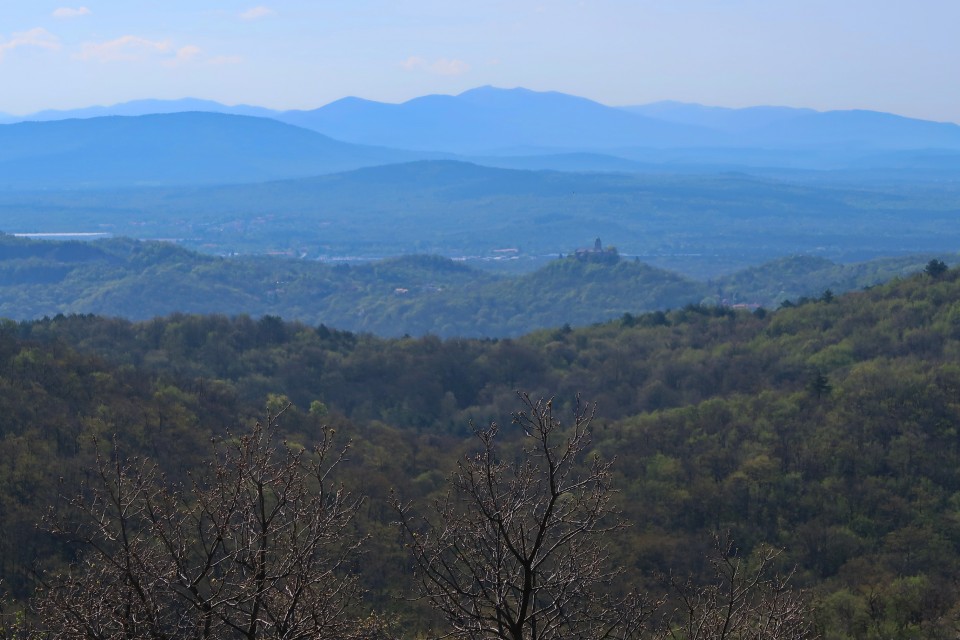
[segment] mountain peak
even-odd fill
[[[455,98],[477,104],[491,105],[496,103],[515,104],[539,103],[544,104],[575,104],[604,106],[590,99],[554,91],[539,91],[528,89],[523,87],[505,88],[496,87],[491,85],[486,85],[468,90],[457,95]]]
[[[501,94],[522,94],[557,93],[555,92],[539,92],[522,87],[515,87],[509,88],[503,87],[499,87],[492,85],[484,85],[463,91],[456,97],[464,97],[488,95]]]

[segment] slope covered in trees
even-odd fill
[[[201,457],[209,438],[291,400],[283,425],[291,441],[309,444],[324,421],[355,441],[344,481],[368,498],[356,526],[373,534],[361,574],[370,605],[410,613],[390,597],[408,586],[407,560],[395,544],[387,498],[391,489],[412,500],[443,492],[445,476],[466,444],[470,421],[504,420],[516,406],[515,389],[554,397],[555,411],[568,411],[577,393],[598,403],[592,450],[617,459],[611,470],[623,516],[631,525],[610,549],[628,572],[620,585],[652,588],[655,571],[703,574],[702,556],[713,531],[729,530],[747,552],[764,541],[786,549],[779,566],[798,568],[793,580],[816,595],[818,623],[825,638],[944,637],[960,609],[960,531],[956,517],[960,488],[960,366],[960,273],[954,270],[934,276],[922,274],[863,291],[765,313],[698,307],[639,315],[584,329],[552,329],[503,340],[383,339],[267,318],[178,315],[139,323],[81,315],[0,326],[0,381],[4,406],[0,502],[5,584],[25,593],[32,553],[47,559],[70,553],[31,527],[64,484],[78,483],[92,462],[86,433],[115,434],[124,451],[150,455],[176,479]]]
[[[143,320],[176,312],[269,315],[385,336],[418,335],[506,337],[564,324],[579,326],[641,312],[681,307],[690,304],[776,306],[788,299],[818,296],[827,288],[836,293],[867,286],[922,269],[930,256],[912,256],[843,265],[812,257],[787,258],[703,283],[629,259],[619,259],[615,252],[585,253],[551,261],[533,273],[499,277],[441,257],[411,256],[355,265],[325,263],[279,257],[245,257],[221,258],[192,252],[168,243],[143,243],[120,238],[89,243],[36,241],[0,235],[0,316],[21,320],[72,313],[89,313]],[[531,304],[530,291],[536,291],[536,304]]]

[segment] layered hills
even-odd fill
[[[353,142],[474,154],[589,151],[605,151],[629,158],[638,157],[638,149],[743,148],[809,150],[813,148],[832,149],[838,162],[849,161],[859,152],[877,149],[911,149],[942,148],[960,151],[960,126],[949,123],[936,123],[865,110],[819,112],[801,109],[775,108],[720,109],[684,104],[618,108],[561,93],[482,87],[454,96],[427,96],[396,105],[348,98],[308,112],[285,112],[277,118]],[[714,162],[725,156],[714,151]],[[706,151],[702,161],[711,157]]]
[[[886,255],[955,251],[958,238],[954,221],[959,199],[955,176],[960,161],[957,125],[915,121],[887,114],[766,108],[729,110],[670,104],[618,109],[568,95],[484,87],[456,96],[429,96],[396,106],[348,99],[311,112],[268,113],[253,107],[231,108],[190,100],[167,103],[149,101],[71,114],[81,117],[0,125],[0,230],[10,233],[96,232],[143,238],[167,238],[216,254],[282,252],[299,256],[371,259],[414,252],[489,259],[497,251],[514,250],[534,268],[596,236],[616,240],[620,253],[704,279],[790,254],[810,254],[845,263]],[[183,112],[142,115],[146,110],[173,111],[184,107],[237,113]],[[301,127],[278,121],[293,118]]]
[[[615,167],[625,171],[650,171],[687,166],[718,168],[848,170],[914,167],[927,170],[955,168],[960,152],[960,126],[864,110],[822,112],[781,107],[723,108],[667,102],[627,107],[611,107],[587,99],[556,92],[480,87],[455,96],[427,95],[397,105],[349,97],[309,111],[278,111],[246,105],[233,107],[196,99],[173,101],[144,100],[107,107],[96,107],[60,112],[43,112],[22,118],[42,123],[59,120],[199,111],[266,118],[287,123],[354,144],[456,154],[493,165],[518,162],[510,157],[522,156],[528,168],[556,168],[559,154],[565,165],[580,170]],[[376,164],[386,160],[381,156],[360,154],[352,159],[353,166]],[[604,164],[597,163],[597,155],[607,158]],[[331,164],[317,163],[323,171]],[[928,152],[918,159],[917,151]]]
[[[703,283],[608,251],[587,251],[554,260],[532,273],[500,277],[442,257],[412,256],[352,265],[274,257],[215,257],[192,252],[167,243],[145,243],[123,239],[92,242],[49,242],[0,237],[0,317],[27,319],[64,314],[96,314],[142,320],[175,312],[267,315],[384,336],[417,335],[506,337],[564,324],[580,326],[642,312],[704,304],[716,307],[735,305],[774,308],[786,301],[861,288],[921,270],[930,256],[913,256],[846,265],[809,257],[787,258]]]
[[[664,592],[657,575],[704,577],[703,552],[716,532],[731,531],[745,558],[766,543],[784,549],[779,565],[815,602],[816,627],[825,639],[947,638],[957,634],[960,559],[960,274],[929,260],[951,258],[959,244],[960,127],[865,111],[828,112],[773,107],[733,110],[672,103],[615,108],[564,94],[484,87],[456,96],[426,96],[396,106],[349,98],[313,111],[286,112],[189,100],[38,114],[32,121],[0,126],[0,229],[9,233],[90,231],[118,237],[92,242],[48,242],[0,235],[0,450],[0,584],[22,603],[45,568],[76,566],[77,547],[36,527],[64,490],[85,485],[96,456],[92,440],[113,441],[115,455],[151,459],[170,483],[188,482],[217,439],[231,438],[258,418],[288,406],[281,425],[284,440],[309,449],[326,421],[354,444],[339,481],[365,499],[352,534],[368,541],[356,570],[370,610],[387,611],[413,634],[430,635],[410,593],[409,562],[397,540],[388,495],[429,504],[444,494],[448,472],[472,449],[469,425],[498,420],[509,449],[525,439],[509,424],[518,389],[553,398],[559,416],[581,398],[598,403],[591,454],[615,459],[617,504],[631,527],[611,536],[607,550],[625,574],[610,590]]]
[[[189,248],[219,255],[277,252],[314,259],[344,258],[366,260],[420,252],[472,260],[471,264],[533,268],[601,238],[625,255],[704,280],[788,255],[809,254],[844,263],[925,252],[955,253],[960,242],[955,212],[960,208],[960,190],[949,180],[929,182],[826,183],[729,173],[653,175],[506,170],[447,160],[387,165],[303,179],[239,185],[84,190],[0,191],[0,230],[11,233],[101,232],[144,239],[175,239]]]

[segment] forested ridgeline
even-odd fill
[[[367,499],[355,526],[372,535],[358,571],[372,607],[402,611],[407,605],[391,597],[408,589],[409,571],[387,500],[391,490],[414,502],[441,494],[459,453],[469,449],[470,422],[500,421],[507,439],[517,389],[555,398],[556,412],[569,411],[577,395],[597,403],[592,450],[611,460],[616,500],[631,527],[616,538],[610,552],[629,571],[622,584],[657,589],[656,572],[704,574],[703,555],[713,532],[728,530],[747,552],[764,541],[785,549],[778,565],[797,568],[793,583],[814,593],[823,637],[943,637],[953,629],[960,606],[957,572],[960,568],[960,276],[951,271],[916,276],[845,296],[826,296],[766,314],[701,306],[637,315],[583,329],[547,329],[517,339],[483,340],[424,338],[383,339],[265,317],[176,315],[139,323],[85,315],[0,324],[0,397],[2,421],[0,520],[4,583],[22,598],[29,591],[32,562],[60,564],[71,552],[57,539],[33,528],[56,497],[89,477],[94,464],[90,435],[108,443],[115,436],[120,451],[157,460],[174,482],[208,454],[211,440],[248,427],[258,416],[293,403],[281,419],[288,441],[310,444],[325,422],[355,443],[339,477]]]
[[[22,320],[72,313],[89,313],[143,320],[175,312],[269,315],[391,337],[433,334],[443,337],[515,337],[538,329],[563,325],[581,326],[634,313],[682,307],[688,304],[777,306],[785,300],[862,288],[921,270],[931,256],[909,256],[842,265],[811,256],[792,256],[702,283],[608,251],[584,251],[551,261],[533,273],[500,277],[439,256],[409,256],[359,264],[333,264],[275,256],[217,258],[187,250],[170,243],[137,241],[121,238],[90,242],[39,241],[0,235],[0,316]],[[535,304],[529,292],[537,291]]]

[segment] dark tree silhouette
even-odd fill
[[[475,430],[481,449],[459,462],[446,497],[436,504],[434,517],[417,520],[399,500],[394,502],[416,569],[420,592],[444,617],[456,638],[522,640],[628,638],[640,632],[653,606],[633,594],[619,601],[603,596],[601,587],[621,572],[609,566],[602,536],[624,525],[611,508],[611,462],[588,455],[593,408],[577,403],[568,428],[555,417],[551,400],[536,400],[522,393],[523,410],[514,413],[512,423],[524,432],[526,444],[518,458],[500,456],[497,424]]]
[[[807,385],[809,392],[817,397],[817,399],[821,399],[822,397],[830,394],[832,390],[832,386],[829,381],[829,380],[821,371],[817,370]]]
[[[948,271],[948,267],[945,262],[937,259],[932,259],[927,264],[924,270],[926,274],[933,278],[938,278]]]

